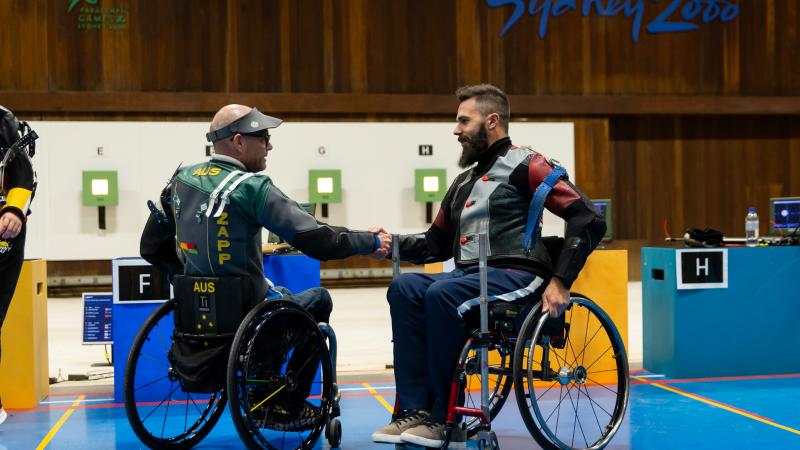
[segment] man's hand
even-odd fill
[[[570,300],[569,291],[560,279],[554,276],[549,283],[544,292],[542,298],[542,313],[548,312],[551,317],[560,317],[569,304]]]
[[[383,259],[391,252],[392,238],[391,234],[388,233],[388,231],[381,227],[373,227],[369,229],[369,231],[379,236],[381,242],[381,246],[374,252],[370,256],[376,259]]]
[[[20,218],[15,214],[8,211],[7,213],[0,215],[0,238],[7,239],[11,239],[16,237],[19,233],[22,227],[22,222]]]

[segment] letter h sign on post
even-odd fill
[[[728,257],[727,249],[684,249],[676,251],[676,273],[677,289],[695,289],[728,288]]]

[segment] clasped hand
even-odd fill
[[[379,236],[381,242],[381,246],[370,255],[371,256],[376,259],[384,259],[391,252],[392,240],[392,235],[388,231],[381,227],[373,227],[369,229],[369,231]]]

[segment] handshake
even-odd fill
[[[381,242],[381,246],[370,255],[371,256],[376,259],[383,259],[391,253],[392,239],[392,235],[388,231],[381,227],[373,227],[368,229],[369,231],[379,236]]]

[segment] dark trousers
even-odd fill
[[[22,229],[16,238],[10,239],[0,239],[0,338],[1,340],[2,327],[13,296],[24,259],[24,247],[26,231],[26,225],[23,223]],[[2,358],[2,349],[0,343],[0,361]],[[0,398],[0,407],[2,407],[2,401]]]
[[[432,420],[442,421],[446,419],[449,391],[458,356],[466,341],[468,328],[467,322],[458,312],[458,307],[467,301],[478,297],[480,293],[480,282],[478,268],[476,266],[465,270],[457,269],[449,273],[433,274],[410,273],[399,276],[391,284],[387,293],[392,320],[395,376],[400,410],[421,409],[430,411]],[[538,277],[534,274],[518,270],[493,268],[487,270],[488,295],[498,295],[512,292],[530,285]],[[546,284],[543,279],[541,285],[533,295],[540,297]],[[475,306],[466,316],[473,315],[479,306]]]

